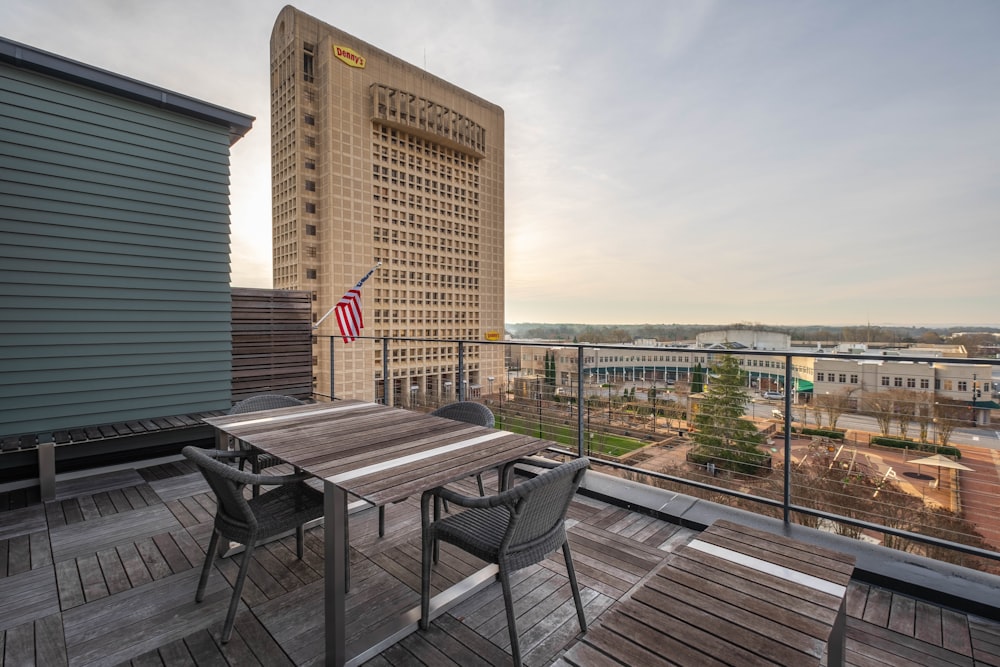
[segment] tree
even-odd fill
[[[917,414],[917,406],[922,396],[917,392],[913,390],[900,389],[894,391],[894,409],[900,437],[906,439],[908,435],[909,425],[913,421]]]
[[[704,375],[704,369],[699,361],[691,370],[691,386],[690,391],[692,394],[701,393],[704,391],[704,384],[705,380]]]
[[[768,456],[758,448],[763,439],[752,422],[743,419],[745,408],[749,400],[737,358],[731,355],[723,355],[711,368],[711,380],[694,421],[696,429],[693,438],[696,446],[691,454],[692,460],[702,463],[714,463],[721,468],[747,474],[758,473]]]
[[[955,429],[964,423],[963,417],[967,414],[967,407],[958,403],[939,402],[934,404],[934,421],[935,429],[938,441],[941,446],[947,446],[949,440],[951,435]]]
[[[849,410],[850,406],[851,390],[842,389],[826,394],[818,394],[814,396],[814,401],[817,411],[822,411],[826,414],[829,428],[836,429],[837,422],[842,415]],[[820,421],[818,417],[817,421],[818,425]]]
[[[864,401],[864,409],[866,413],[876,419],[881,435],[889,437],[894,413],[893,409],[894,401],[892,394],[887,391],[882,392],[877,391],[866,394]]]

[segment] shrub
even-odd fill
[[[957,460],[961,458],[961,452],[957,447],[949,446],[941,446],[930,443],[913,441],[897,438],[893,438],[882,436],[878,436],[871,439],[871,444],[902,449],[912,449],[917,451],[948,456],[954,456]]]

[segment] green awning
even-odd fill
[[[800,379],[796,379],[796,390],[799,392],[812,392],[814,388],[813,382],[807,381]]]
[[[991,401],[976,401],[972,403],[972,407],[983,409],[1000,409],[1000,404],[994,401],[990,400]]]

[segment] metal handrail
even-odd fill
[[[1000,561],[1000,552],[980,548],[796,504],[792,502],[791,465],[785,465],[781,501],[656,471],[636,467],[615,461],[602,460],[601,464],[617,470],[640,475],[780,509],[784,523],[789,524],[794,512],[885,534],[986,559]],[[588,349],[667,353],[716,355],[729,354],[747,357],[779,357],[784,359],[784,380],[783,415],[792,415],[792,392],[786,389],[793,386],[793,360],[806,358],[819,359],[880,359],[827,352],[799,350],[791,351],[741,349],[735,350],[712,350],[682,346],[658,346],[559,343],[557,347],[576,350],[578,374],[584,367],[584,351]],[[453,344],[457,347],[458,389],[459,400],[467,400],[464,377],[466,345],[509,345],[554,347],[553,343],[534,343],[530,341],[504,341],[403,337],[359,336],[357,340],[372,340],[382,344],[383,380],[390,379],[388,363],[389,342]],[[929,358],[924,356],[899,354],[884,360],[923,363],[946,363],[950,365],[983,365],[1000,366],[999,360],[959,358]],[[549,449],[567,455],[582,456],[586,454],[584,411],[578,408],[576,423],[576,452],[555,447]],[[785,461],[791,461],[792,418],[784,419],[783,440]],[[577,406],[583,406],[585,399],[584,384],[581,379],[575,383]],[[335,338],[330,337],[330,357],[332,361]]]

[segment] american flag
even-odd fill
[[[349,290],[335,306],[335,316],[342,336],[345,343],[349,343],[355,340],[363,326],[361,303],[360,283],[356,287]]]
[[[349,290],[331,310],[312,326],[315,330],[332,313],[334,313],[342,336],[345,343],[353,342],[359,334],[363,326],[361,299],[361,288],[364,283],[382,263],[378,262],[354,287]]]

